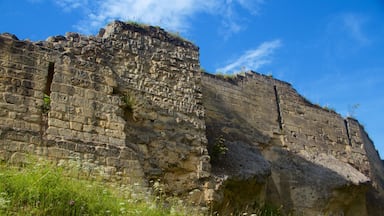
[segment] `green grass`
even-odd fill
[[[89,180],[78,177],[78,173],[72,171],[67,167],[63,168],[44,160],[38,160],[30,159],[35,162],[21,166],[14,166],[0,162],[0,216],[42,216],[49,215],[54,216],[58,215],[63,216],[114,216],[123,215],[169,216],[188,215],[196,216],[199,215],[218,215],[212,212],[203,212],[197,207],[189,206],[179,199],[175,197],[167,197],[162,192],[160,183],[153,186],[153,192],[159,195],[155,196],[147,190],[138,185],[118,185],[111,183],[104,182],[97,179]],[[264,208],[246,215],[265,216],[275,216],[280,215],[279,209],[274,208]],[[245,210],[244,213],[232,215],[245,215]]]
[[[132,187],[124,186],[113,186],[98,181],[82,180],[74,178],[68,176],[68,172],[47,162],[42,162],[20,168],[11,166],[4,164],[0,164],[0,215],[67,215],[71,216],[80,215],[147,215],[152,216],[179,215],[188,215],[186,209],[181,205],[175,205],[169,204],[167,207],[159,201],[159,197],[155,197],[146,193],[137,194]]]

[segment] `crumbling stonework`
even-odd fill
[[[228,150],[225,156],[212,159],[212,173],[218,180],[219,190],[216,191],[216,200],[220,200],[218,208],[224,205],[232,206],[231,211],[254,208],[266,203],[282,207],[284,212],[296,215],[383,215],[382,205],[377,205],[383,203],[384,171],[378,154],[375,150],[372,142],[356,120],[349,118],[345,119],[333,111],[310,103],[293,89],[290,84],[253,72],[249,72],[232,77],[216,76],[205,74],[202,79],[206,117],[207,135],[211,156],[218,136],[224,137]],[[248,194],[258,194],[258,199],[244,196],[238,191],[239,187]],[[221,212],[227,214],[228,208]]]
[[[383,215],[384,187],[384,166],[370,139],[356,119],[345,119],[333,111],[312,104],[297,93],[290,84],[253,72],[249,72],[231,77],[216,76],[200,72],[198,47],[157,27],[142,26],[115,21],[110,24],[96,36],[85,36],[74,33],[49,38],[45,41],[36,42],[22,41],[10,34],[0,34],[0,160],[17,163],[24,162],[28,154],[43,156],[61,163],[76,163],[81,170],[89,175],[100,175],[112,181],[147,184],[152,180],[161,180],[168,193],[188,196],[191,202],[210,205],[223,214],[258,208],[265,204],[281,207],[284,213],[292,213],[300,215]]]
[[[23,153],[31,153],[45,156],[58,160],[62,159],[80,161],[81,167],[91,173],[96,172],[112,178],[117,176],[131,182],[140,181],[144,179],[161,179],[170,191],[187,191],[198,188],[198,179],[206,176],[209,169],[209,159],[206,149],[204,110],[201,102],[202,96],[199,71],[198,48],[192,44],[167,33],[159,28],[130,25],[120,22],[113,22],[100,32],[98,36],[87,37],[74,33],[50,38],[46,41],[33,43],[19,40],[9,35],[1,35],[0,40],[0,92],[1,124],[0,137],[0,158],[4,160],[16,160]]]

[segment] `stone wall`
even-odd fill
[[[216,191],[217,208],[223,210],[223,203],[232,211],[249,208],[267,203],[283,207],[283,212],[304,215],[328,214],[335,215],[380,215],[382,211],[374,205],[383,201],[368,202],[382,195],[384,174],[380,159],[366,133],[356,120],[349,118],[345,119],[330,109],[320,107],[311,103],[297,93],[290,84],[253,72],[248,72],[231,77],[204,74],[203,79],[204,104],[206,109],[206,120],[208,148],[212,157],[212,171],[218,180],[214,184],[220,189]],[[228,149],[225,154],[214,157],[218,137],[224,138],[224,144]],[[251,199],[241,194],[258,194]],[[375,190],[374,196],[369,194]],[[242,188],[243,192],[237,191]],[[227,214],[224,209],[223,214]]]
[[[73,165],[83,173],[92,176],[98,175],[112,181],[147,184],[153,180],[160,180],[167,192],[180,195],[188,195],[191,202],[210,204],[223,215],[240,213],[269,204],[282,209],[283,213],[298,215],[382,215],[384,195],[384,165],[367,134],[357,120],[350,118],[345,119],[330,109],[320,107],[309,102],[295,91],[290,84],[253,72],[248,72],[231,77],[210,75],[200,72],[198,48],[191,43],[155,27],[143,26],[115,21],[110,24],[96,36],[86,36],[75,33],[52,37],[40,42],[21,41],[11,34],[0,34],[0,160],[16,163],[26,163],[29,154],[43,156],[63,164]]]
[[[333,156],[342,161],[351,164],[358,170],[367,176],[370,176],[369,162],[363,147],[363,140],[360,134],[360,126],[356,120],[349,118],[345,119],[330,108],[325,107],[323,108],[308,101],[300,95],[289,85],[280,82],[276,82],[276,88],[280,103],[282,123],[285,134],[285,142],[289,149],[298,152],[305,150],[306,154],[316,154],[323,152]]]
[[[64,36],[49,37],[46,41],[36,42],[21,41],[9,34],[0,35],[0,122],[0,158],[4,160],[23,160],[23,153],[32,153],[45,156],[60,161],[77,161],[83,170],[91,174],[100,174],[108,178],[122,179],[131,182],[154,179],[161,179],[170,191],[183,192],[198,188],[198,179],[207,176],[209,165],[206,147],[204,116],[204,109],[201,102],[202,96],[200,83],[199,60],[198,48],[191,43],[165,32],[159,28],[135,25],[116,21],[110,24],[96,36],[85,36],[74,33],[68,33]]]

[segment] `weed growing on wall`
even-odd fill
[[[44,93],[43,99],[43,103],[41,107],[42,111],[43,114],[48,113],[51,107],[50,104],[51,104],[51,100],[49,95],[45,94]]]
[[[135,116],[136,109],[136,105],[137,103],[134,97],[130,94],[124,94],[121,96],[121,100],[123,104],[122,108],[123,108],[125,118],[128,119],[135,120],[135,121],[137,120]]]
[[[228,147],[225,145],[225,141],[226,141],[222,134],[220,136],[216,138],[214,143],[212,147],[210,149],[210,154],[212,161],[216,161],[222,156],[226,155],[228,151]]]

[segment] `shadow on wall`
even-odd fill
[[[242,105],[244,101],[226,98],[229,93],[224,90],[218,92],[203,83],[204,100],[203,101],[206,108],[206,130],[209,152],[211,156],[212,172],[216,179],[216,187],[220,188],[217,192],[217,201],[214,205],[214,210],[223,215],[233,214],[252,213],[264,206],[273,206],[284,214],[305,215],[329,214],[334,215],[367,215],[365,193],[368,188],[366,184],[354,184],[343,176],[330,169],[307,160],[296,153],[292,153],[283,146],[281,134],[274,134],[270,136],[257,129],[258,125],[253,123],[251,119],[245,119],[250,114],[244,111],[235,104]],[[227,150],[221,154],[215,154],[214,150],[219,141]],[[279,127],[277,119],[275,128]]]

